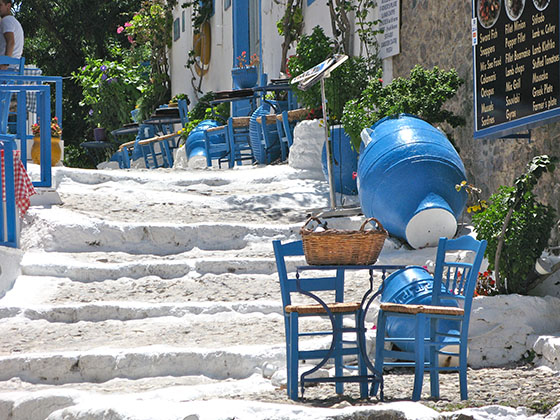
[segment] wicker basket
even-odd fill
[[[373,217],[365,220],[358,231],[329,229],[319,232],[314,231],[306,227],[312,220],[321,225],[323,224],[317,217],[310,217],[305,223],[300,232],[302,239],[304,252],[306,260],[309,265],[367,265],[375,263],[382,248],[385,240],[388,234],[379,221]],[[377,229],[365,230],[365,225],[371,221],[375,221],[377,225]]]

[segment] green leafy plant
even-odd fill
[[[177,93],[179,94],[175,94],[171,99],[170,102],[177,102],[180,100],[186,100],[187,106],[189,106],[191,102],[187,94],[185,93]]]
[[[377,6],[377,0],[327,0],[327,4],[330,12],[332,30],[335,35],[336,41],[342,51],[347,55],[352,56],[352,42],[353,30],[357,33],[360,41],[359,50],[359,55],[364,57],[369,69],[373,71],[380,66],[380,60],[378,56],[378,50],[377,35],[383,32],[377,28],[381,21],[372,19],[370,14]],[[354,15],[354,25],[351,24],[351,16]]]
[[[325,93],[327,100],[328,114],[331,123],[335,124],[340,120],[345,103],[354,98],[358,98],[367,85],[369,72],[365,60],[360,57],[350,57],[346,62],[332,72],[331,76],[325,81]],[[295,77],[325,60],[337,52],[335,41],[325,35],[322,27],[316,26],[310,35],[303,35],[298,43],[295,56],[290,57],[288,64],[289,75]],[[296,89],[297,100],[305,107],[312,109],[321,108],[322,103],[321,98],[320,86],[317,84],[306,91]]]
[[[68,167],[72,167],[94,169],[95,167],[91,158],[88,154],[85,148],[72,145],[66,145],[64,149],[64,158],[63,162],[64,166]]]
[[[150,65],[149,82],[142,91],[142,96],[138,103],[142,119],[147,118],[157,106],[170,101],[170,88],[169,65],[166,51],[172,46],[172,8],[176,1],[171,2],[164,0],[142,1],[142,6],[132,19],[117,28],[117,33],[126,35],[132,49],[141,48],[147,48],[150,53],[149,60]]]
[[[303,29],[303,15],[302,8],[303,0],[287,0],[286,9],[282,18],[276,22],[277,28],[279,35],[284,37],[282,44],[281,66],[280,70],[282,73],[286,73],[287,61],[287,54],[290,47],[300,36]]]
[[[478,238],[488,240],[488,245],[485,254],[489,262],[489,269],[494,271],[496,286],[500,293],[513,293],[526,294],[529,286],[529,276],[537,259],[546,247],[555,219],[555,212],[553,208],[536,201],[533,189],[539,179],[543,174],[554,170],[556,159],[543,155],[534,158],[528,165],[526,173],[516,179],[514,186],[502,186],[488,199],[491,203],[484,211],[474,214],[472,219]],[[500,264],[501,257],[506,260],[508,264]]]
[[[442,71],[437,67],[427,70],[418,65],[412,69],[409,78],[398,78],[383,87],[382,73],[380,69],[375,78],[371,79],[359,98],[351,100],[345,105],[342,122],[354,146],[358,151],[361,142],[360,133],[364,128],[369,127],[381,118],[402,113],[408,113],[416,115],[432,124],[445,122],[454,127],[466,124],[464,117],[457,115],[450,111],[442,108],[445,102],[456,94],[457,90],[464,82],[457,74],[456,70]]]
[[[82,87],[83,98],[79,105],[89,109],[86,119],[92,127],[103,127],[110,131],[119,127],[130,121],[130,112],[134,107],[141,94],[141,69],[115,61],[87,58],[84,66],[72,74],[73,79]]]

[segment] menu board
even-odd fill
[[[560,118],[560,55],[559,0],[473,0],[472,38],[474,67],[474,78],[475,138],[488,137],[497,137],[521,131]]]

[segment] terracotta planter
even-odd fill
[[[51,138],[51,165],[54,166],[60,161],[62,153],[60,142],[62,138],[53,136]],[[34,136],[33,141],[31,152],[32,161],[36,164],[40,164],[40,136]]]

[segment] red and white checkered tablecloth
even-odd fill
[[[30,205],[30,197],[36,193],[33,185],[20,158],[20,151],[16,150],[14,153],[14,165],[15,197],[16,205],[22,218],[24,216]],[[3,190],[1,195],[4,202],[6,200],[5,179],[4,154],[4,150],[0,150],[1,165],[2,183]]]

